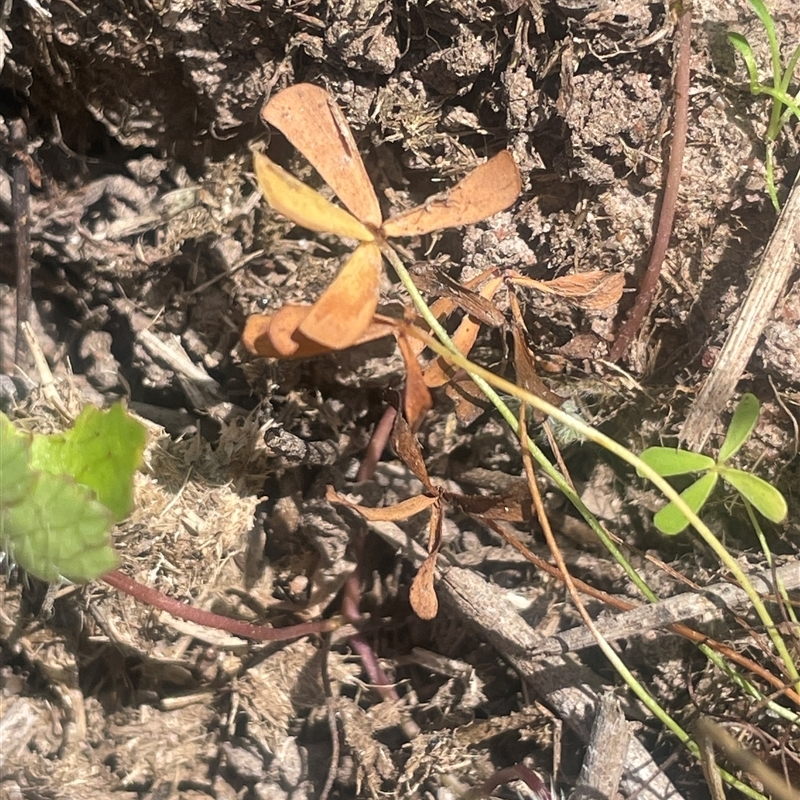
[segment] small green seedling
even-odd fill
[[[727,461],[741,448],[756,426],[760,409],[758,400],[754,395],[747,393],[742,398],[735,410],[725,438],[716,461],[709,456],[680,449],[661,447],[652,447],[645,450],[639,457],[660,475],[666,477],[703,471],[703,475],[681,493],[681,497],[695,514],[699,512],[721,477],[765,517],[774,522],[781,522],[787,515],[787,505],[785,499],[777,489],[758,476],[726,465]],[[681,533],[690,523],[671,501],[654,516],[654,524],[662,533],[673,535]]]
[[[56,581],[64,578],[77,582],[91,581],[116,567],[117,558],[112,546],[110,533],[113,524],[127,516],[132,508],[132,477],[140,463],[146,440],[146,430],[118,404],[105,412],[87,405],[69,431],[53,435],[29,434],[19,431],[5,415],[0,412],[0,547],[30,574],[45,581]]]
[[[759,81],[758,70],[751,45],[743,35],[732,32],[728,32],[728,38],[731,43],[742,56],[748,72],[750,83],[750,90],[753,95],[766,94],[773,98],[774,102],[765,138],[766,154],[766,179],[768,192],[775,208],[780,211],[774,180],[774,169],[773,156],[775,143],[783,127],[793,114],[800,121],[800,107],[797,102],[800,97],[800,92],[794,97],[788,93],[795,68],[800,58],[800,44],[794,51],[785,70],[782,70],[780,49],[777,39],[774,22],[762,0],[748,0],[765,29],[770,45],[772,68],[772,86],[763,84]]]

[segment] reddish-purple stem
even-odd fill
[[[308,622],[282,628],[274,628],[264,625],[257,625],[236,620],[191,606],[168,596],[157,590],[139,583],[118,570],[114,570],[102,576],[103,581],[143,603],[167,612],[176,617],[207,627],[223,630],[233,635],[260,641],[284,641],[311,634],[327,633],[337,628],[341,625],[337,620],[327,620]]]
[[[397,701],[399,697],[394,686],[380,665],[377,655],[371,645],[361,633],[356,633],[347,638],[349,643],[353,650],[361,659],[369,681],[384,700]],[[342,609],[342,616],[347,622],[356,625],[363,620],[360,610],[361,588],[360,572],[358,566],[361,562],[363,555],[363,539],[359,536],[354,545],[357,566],[355,570],[347,579],[343,590]]]
[[[392,406],[388,406],[384,412],[382,417],[372,434],[355,480],[359,482],[371,479],[390,436],[398,410]]]
[[[637,296],[625,322],[621,325],[609,354],[609,360],[615,362],[624,354],[640,327],[656,293],[659,278],[672,233],[688,128],[691,42],[691,4],[687,4],[678,24],[679,39],[677,65],[675,70],[674,93],[673,136],[666,181],[661,210],[649,262],[637,292]]]
[[[514,765],[497,771],[481,786],[481,791],[488,796],[499,786],[515,780],[521,780],[533,791],[537,793],[539,800],[553,800],[549,789],[533,771],[523,764]]]

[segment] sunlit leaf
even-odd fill
[[[369,326],[378,306],[382,256],[378,247],[373,243],[364,243],[357,248],[325,291],[313,306],[298,328],[303,335],[332,349],[341,349],[351,346],[361,338]]]
[[[786,518],[788,511],[786,500],[779,490],[758,476],[737,469],[721,467],[720,474],[730,484],[758,510],[766,518],[777,523],[781,522]]]
[[[279,129],[286,137],[306,158],[357,219],[377,229],[381,223],[380,206],[364,166],[348,122],[328,92],[307,82],[291,86],[271,98],[262,111],[264,120]]]
[[[648,448],[641,453],[639,458],[663,477],[685,474],[710,469],[715,465],[715,461],[708,456],[680,449],[656,446]]]
[[[679,495],[695,514],[702,508],[715,486],[719,476],[717,472],[708,472],[696,481]],[[654,525],[663,533],[669,535],[675,535],[688,528],[689,522],[685,515],[671,501],[654,516]]]
[[[519,195],[521,184],[518,167],[509,151],[502,151],[495,156],[469,173],[466,177],[447,192],[430,198],[422,205],[398,214],[383,224],[383,231],[386,236],[395,237],[421,235],[435,230],[471,224],[488,218],[512,205]]]
[[[330,233],[363,241],[372,241],[374,237],[370,230],[361,222],[345,210],[334,204],[262,154],[254,152],[254,165],[259,186],[268,204],[279,213],[301,226],[317,232]]]
[[[481,321],[468,314],[464,316],[451,338],[454,345],[463,355],[467,356],[473,347],[480,329]],[[433,388],[443,385],[450,380],[453,370],[445,358],[440,356],[427,367],[424,373],[424,379],[427,386]],[[478,296],[488,301],[492,298],[503,281],[502,277],[497,277],[490,280],[482,287]]]
[[[758,399],[752,394],[745,392],[734,411],[725,439],[719,451],[718,463],[723,464],[735,454],[749,437],[757,424],[760,407]]]
[[[459,283],[444,272],[424,262],[414,265],[413,273],[414,281],[421,292],[440,298],[448,298],[452,303],[451,309],[457,306],[483,324],[492,327],[501,328],[505,326],[506,322],[503,312],[487,298],[491,297],[496,289],[488,294],[476,291],[466,284]],[[478,281],[473,280],[468,282],[474,286],[480,285],[495,273],[496,269],[489,269],[477,276]]]
[[[38,472],[25,500],[3,511],[0,517],[0,542],[18,564],[31,574],[45,581],[56,581],[63,577],[76,582],[90,581],[117,567],[117,558],[111,545],[110,533],[113,523],[113,515],[108,508],[93,498],[92,493],[88,488],[79,485],[69,476]]]
[[[29,458],[31,437],[17,430],[4,413],[0,412],[0,511],[24,500],[32,485],[34,478],[29,467]]]
[[[431,481],[424,460],[421,447],[409,424],[402,414],[398,414],[395,419],[391,436],[391,443],[398,455],[425,487],[431,495],[439,495]]]
[[[752,94],[759,94],[759,82],[758,69],[752,48],[746,38],[739,33],[730,32],[726,35],[731,43],[741,55],[745,63],[748,73],[750,84],[750,90]]]
[[[42,470],[55,475],[70,475],[78,483],[92,490],[100,502],[110,510],[117,521],[127,517],[133,506],[132,476],[139,467],[146,442],[146,429],[128,414],[119,402],[106,411],[90,406],[85,407],[71,428],[63,433],[46,436],[41,435],[34,437],[31,447],[31,467],[35,470]]]

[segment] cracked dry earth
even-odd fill
[[[230,0],[127,3],[0,1],[0,401],[19,426],[50,432],[62,424],[26,347],[15,360],[18,212],[11,183],[28,175],[31,293],[27,316],[68,412],[121,399],[148,424],[149,444],[136,483],[136,511],[113,534],[125,573],[198,608],[277,627],[339,615],[351,603],[350,623],[328,636],[260,644],[184,622],[130,600],[102,582],[49,588],[5,565],[0,616],[0,796],[11,798],[242,798],[535,797],[533,773],[568,796],[576,784],[599,698],[614,688],[628,722],[600,750],[623,774],[609,792],[659,799],[711,797],[699,763],[633,697],[595,646],[570,655],[536,652],[546,637],[581,624],[560,582],[533,565],[480,519],[450,508],[444,518],[438,617],[422,622],[409,607],[409,586],[425,554],[426,520],[371,523],[325,499],[328,484],[373,508],[420,495],[422,484],[390,448],[369,481],[355,481],[372,433],[402,388],[406,373],[393,339],[315,358],[274,362],[248,356],[238,341],[247,315],[316,300],[348,250],[336,238],[301,230],[266,207],[255,184],[248,144],[268,144],[270,156],[319,189],[322,184],[282,137],[258,119],[264,101],[287,86],[306,81],[327,88],[350,123],[384,212],[397,212],[451,185],[486,158],[507,147],[520,169],[523,191],[516,205],[482,223],[407,242],[412,259],[462,283],[490,267],[544,280],[595,270],[622,273],[633,291],[648,259],[668,165],[677,22],[663,2],[569,0],[269,2]],[[747,92],[745,70],[725,37],[729,29],[746,33],[764,69],[770,60],[765,35],[746,0],[693,2],[689,131],[673,232],[654,304],[626,356],[615,366],[606,359],[622,309],[587,310],[533,290],[519,295],[538,371],[552,390],[578,403],[587,419],[636,452],[676,436],[723,346],[777,218],[764,189],[763,138],[770,106]],[[684,637],[639,627],[616,645],[631,670],[681,724],[690,729],[700,714],[722,721],[757,758],[800,784],[799,726],[744,695]],[[794,269],[736,388],[761,400],[762,419],[739,459],[784,491],[789,519],[764,530],[778,567],[798,572],[798,405],[800,401],[800,282]],[[666,539],[652,525],[661,495],[595,445],[571,443],[563,454],[579,494],[658,595],[667,598],[726,580],[714,555],[690,534]],[[524,475],[519,443],[494,411],[462,426],[443,391],[418,432],[431,479],[451,492],[499,494]],[[559,491],[543,479],[546,508],[571,574],[623,601],[642,597]],[[780,676],[768,639],[746,605],[687,622]],[[741,505],[723,491],[704,509],[705,518],[748,572],[767,567]],[[470,357],[499,374],[514,377],[504,331],[484,330]],[[800,13],[791,0],[769,3],[786,59],[800,38]],[[776,148],[778,192],[785,201],[800,161],[789,125]],[[501,527],[550,562],[538,523]],[[382,284],[381,307],[397,313],[408,297],[391,274]],[[761,784],[718,753],[719,761],[755,792]],[[372,685],[374,656],[395,690]],[[708,440],[716,448],[730,416],[730,402]],[[599,599],[585,598],[592,617],[611,616]],[[781,628],[797,653],[797,630],[786,620]],[[496,305],[510,319],[508,297],[500,293]],[[775,688],[754,675],[765,695]]]

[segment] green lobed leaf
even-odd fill
[[[709,469],[715,466],[715,460],[705,455],[681,449],[656,446],[648,448],[640,454],[639,458],[663,477],[685,474]]]
[[[752,393],[745,393],[737,405],[733,415],[724,440],[719,452],[717,463],[723,464],[733,456],[750,436],[758,421],[760,406],[758,399]]]
[[[39,472],[34,478],[25,499],[6,509],[0,516],[0,542],[18,564],[31,574],[45,581],[56,581],[63,577],[76,582],[90,581],[116,567],[117,558],[111,544],[110,532],[113,524],[113,517],[109,509],[93,498],[90,490],[77,484],[68,476]]]
[[[76,482],[94,491],[98,500],[110,510],[117,522],[129,515],[133,505],[132,476],[140,464],[146,441],[146,431],[141,424],[128,415],[123,405],[118,403],[106,411],[90,406],[85,407],[71,429],[60,434],[34,437],[31,449],[31,467],[53,474],[64,474],[73,476]]]
[[[730,468],[720,468],[720,475],[730,484],[764,516],[768,519],[777,523],[782,521],[786,518],[788,511],[786,500],[779,490],[760,477],[738,469]]]
[[[18,431],[4,413],[0,412],[0,511],[23,500],[30,489],[33,479],[29,467],[30,437]]]
[[[682,492],[680,496],[694,513],[698,513],[715,487],[718,477],[718,473],[714,471],[704,475]],[[654,525],[663,533],[669,535],[675,535],[680,533],[688,527],[689,521],[685,516],[671,501],[654,516]]]

